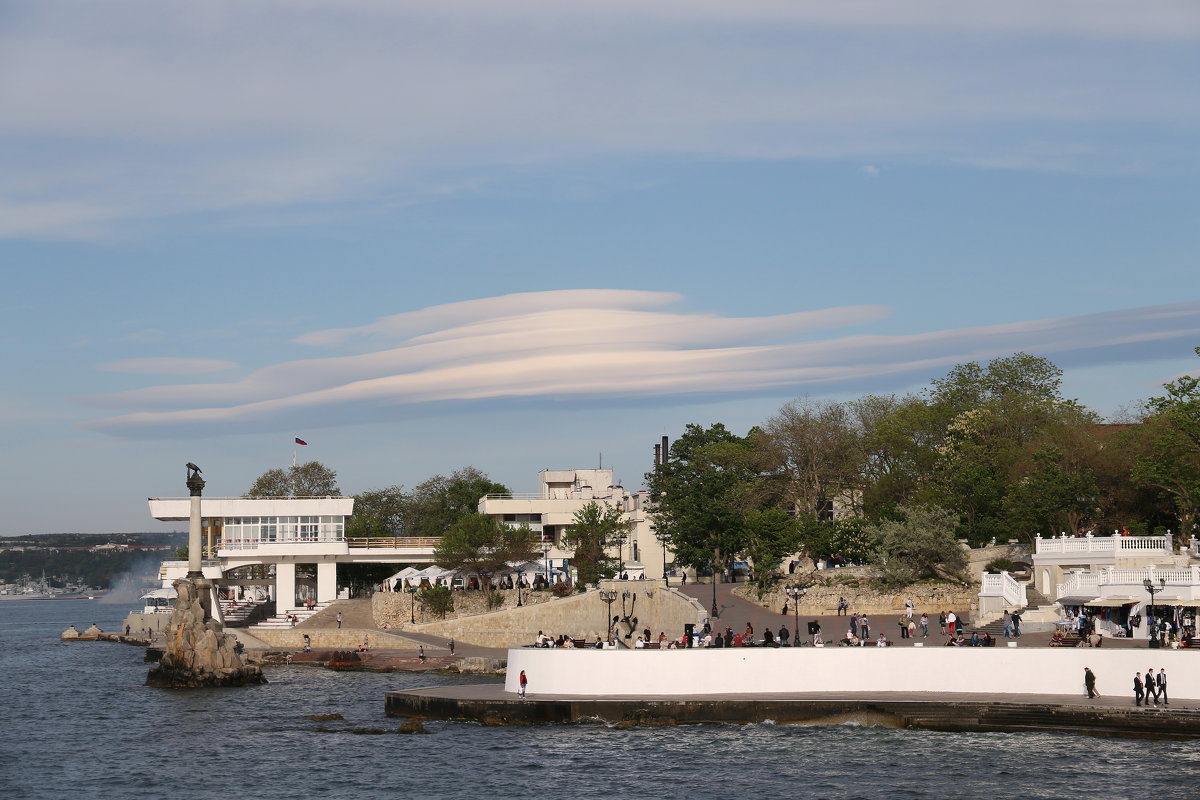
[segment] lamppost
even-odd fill
[[[791,601],[794,609],[795,614],[793,632],[793,646],[799,646],[798,627],[798,616],[800,599],[806,594],[807,589],[798,584],[785,585],[785,592]]]
[[[600,590],[599,595],[601,600],[607,604],[607,608],[605,624],[603,629],[605,638],[607,641],[608,633],[611,627],[611,621],[612,617],[611,612],[612,605],[618,597],[617,591],[613,590]]]
[[[1149,648],[1159,648],[1163,646],[1159,638],[1161,629],[1155,609],[1155,594],[1162,592],[1165,588],[1165,578],[1158,578],[1158,586],[1155,586],[1152,580],[1148,578],[1143,580],[1143,586],[1150,595],[1151,599],[1151,615],[1154,619],[1154,626],[1151,630]]]
[[[654,526],[652,529],[656,538],[661,545],[663,557],[663,576],[666,586],[669,586],[669,578],[667,570],[667,545],[670,539],[669,531],[661,526]]]
[[[410,623],[415,625],[415,597],[418,590],[416,586],[409,585],[406,590],[410,593],[411,597],[410,618]]]
[[[715,619],[719,619],[719,610],[717,602],[717,568],[714,562],[710,561],[709,563],[711,576],[710,579],[712,583],[712,599],[711,618]]]
[[[517,572],[516,586],[518,598],[517,599],[517,607],[522,607],[522,586],[524,579],[524,570],[522,569]]]
[[[549,558],[549,554],[551,547],[551,543],[543,538],[542,547],[546,570],[545,579],[547,588],[551,586],[551,574]]]

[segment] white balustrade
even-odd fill
[[[1002,597],[1008,605],[1017,606],[1026,606],[1027,602],[1025,585],[1017,581],[1007,572],[1002,572],[998,574],[982,573],[980,597]]]

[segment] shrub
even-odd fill
[[[418,593],[417,600],[423,612],[433,613],[445,618],[446,614],[454,610],[454,600],[451,590],[444,586],[436,586],[424,589]]]
[[[1012,572],[1016,570],[1016,564],[1008,558],[1001,557],[993,560],[984,567],[985,571],[991,573]]]
[[[491,610],[503,606],[505,597],[503,593],[499,591],[489,591],[486,596],[487,609]]]
[[[555,583],[551,590],[552,594],[556,597],[562,598],[571,596],[574,592],[574,587],[569,583]]]

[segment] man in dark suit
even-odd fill
[[[1140,671],[1135,676],[1133,684],[1133,688],[1135,697],[1135,706],[1141,707],[1144,695],[1143,688],[1143,684]]]
[[[1156,682],[1158,693],[1162,700],[1164,705],[1169,705],[1169,701],[1167,695],[1167,680],[1165,672],[1165,668],[1161,668],[1156,678]]]
[[[1089,699],[1093,698],[1097,696],[1095,689],[1096,679],[1094,674],[1089,668],[1085,667],[1085,674],[1084,678],[1087,695]]]
[[[1154,705],[1158,705],[1158,692],[1155,675],[1152,668],[1147,671],[1144,683],[1145,683],[1146,701],[1148,705],[1153,700]]]

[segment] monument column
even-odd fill
[[[201,510],[201,497],[205,482],[200,476],[201,470],[194,464],[190,462],[186,466],[188,470],[187,484],[190,494],[190,507],[188,549],[188,578],[194,579],[202,577]]]
[[[331,560],[317,562],[317,595],[316,599],[318,603],[329,602],[336,600],[337,589],[336,568],[336,562]]]

